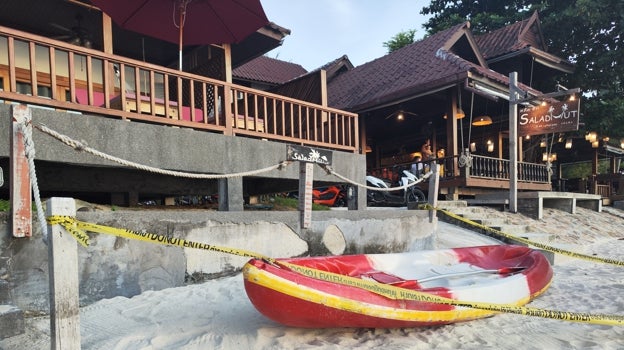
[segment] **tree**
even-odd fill
[[[414,39],[416,31],[414,28],[410,30],[401,32],[392,37],[389,41],[383,43],[383,46],[387,48],[389,53],[390,53],[399,49],[414,42]]]
[[[614,137],[624,137],[624,61],[621,53],[624,36],[624,21],[622,17],[624,10],[624,2],[620,0],[520,0],[431,0],[430,5],[424,8],[420,13],[433,16],[424,25],[429,35],[465,21],[470,21],[474,33],[484,33],[527,18],[535,11],[539,12],[542,28],[550,53],[567,59],[576,64],[575,72],[562,78],[560,83],[568,87],[580,87],[584,93],[581,112],[585,130],[593,130],[603,135]]]

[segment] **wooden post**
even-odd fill
[[[49,277],[50,313],[51,349],[76,350],[80,349],[79,283],[77,241],[59,225],[48,225],[48,255]],[[59,198],[53,197],[48,200],[46,212],[46,216],[57,215],[76,216],[76,211],[74,198]]]
[[[11,228],[13,237],[30,237],[32,234],[32,209],[31,182],[28,162],[25,151],[24,136],[19,129],[19,125],[29,123],[32,119],[31,110],[25,105],[12,105],[12,130],[10,138],[11,148],[10,155],[11,171],[10,176]]]
[[[312,200],[313,180],[313,163],[304,162],[300,162],[299,179],[299,200],[300,222],[300,227],[304,229],[310,227],[311,223]]]
[[[434,171],[430,178],[429,182],[428,197],[428,203],[435,209],[429,210],[429,217],[430,223],[434,222],[436,215],[436,210],[438,203],[439,179],[440,174],[439,173],[440,169],[440,165],[436,163],[433,163],[431,171]]]

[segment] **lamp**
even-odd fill
[[[542,148],[546,148],[547,146],[547,140],[544,138],[542,138],[540,142],[540,147]]]
[[[568,138],[566,141],[565,145],[565,149],[571,149],[572,147],[572,138]]]
[[[599,146],[599,142],[600,141],[596,140],[591,142],[592,148],[598,148]]]
[[[489,140],[487,140],[487,151],[491,153],[492,152],[494,151],[494,145],[493,141]]]
[[[418,116],[418,114],[403,110],[404,109],[400,109],[391,113],[387,116],[385,118],[386,120],[392,117],[396,117],[397,122],[398,121],[402,121],[405,120],[406,116],[410,115],[413,116]]]
[[[461,107],[458,107],[457,114],[456,112],[456,117],[457,119],[461,119],[465,117],[465,114]]]
[[[585,139],[591,143],[595,142],[597,138],[597,133],[592,131],[585,135]]]
[[[485,116],[480,116],[475,119],[472,124],[474,126],[485,126],[490,125],[493,123],[491,117],[484,115]]]
[[[365,149],[365,153],[371,153],[372,151],[372,149],[368,144]]]
[[[465,114],[462,108],[461,107],[461,88],[459,88],[458,91],[458,102],[457,106],[456,117],[457,119],[461,119],[465,117]]]

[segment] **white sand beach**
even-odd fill
[[[268,320],[255,310],[245,293],[241,274],[234,276],[210,281],[200,284],[145,293],[131,298],[120,297],[99,301],[80,310],[82,349],[379,349],[565,349],[624,349],[624,327],[585,324],[510,314],[501,314],[485,319],[436,327],[396,329],[303,329],[286,327]],[[575,259],[567,259],[554,265],[554,279],[547,292],[532,302],[528,306],[563,311],[624,315],[624,267]],[[492,215],[504,215],[515,221],[530,224],[534,229],[555,235],[558,244],[585,254],[624,260],[624,212],[610,208],[599,214],[579,207],[576,215],[546,208],[544,220],[538,221],[521,215],[492,211]],[[50,349],[49,317],[27,318],[27,334],[0,341],[0,349]],[[489,243],[489,239],[446,223],[440,223],[438,241],[440,247],[480,245]]]

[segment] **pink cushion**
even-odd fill
[[[198,108],[194,108],[194,110],[192,114],[189,106],[183,106],[182,109],[182,113],[181,120],[199,122],[203,122],[203,113],[202,109]]]
[[[88,94],[88,90],[84,89],[76,89],[75,93],[76,95],[76,99],[77,103],[85,105],[89,105]],[[105,100],[105,96],[103,92],[93,91],[93,101],[92,105],[97,106],[101,106],[104,104]]]

